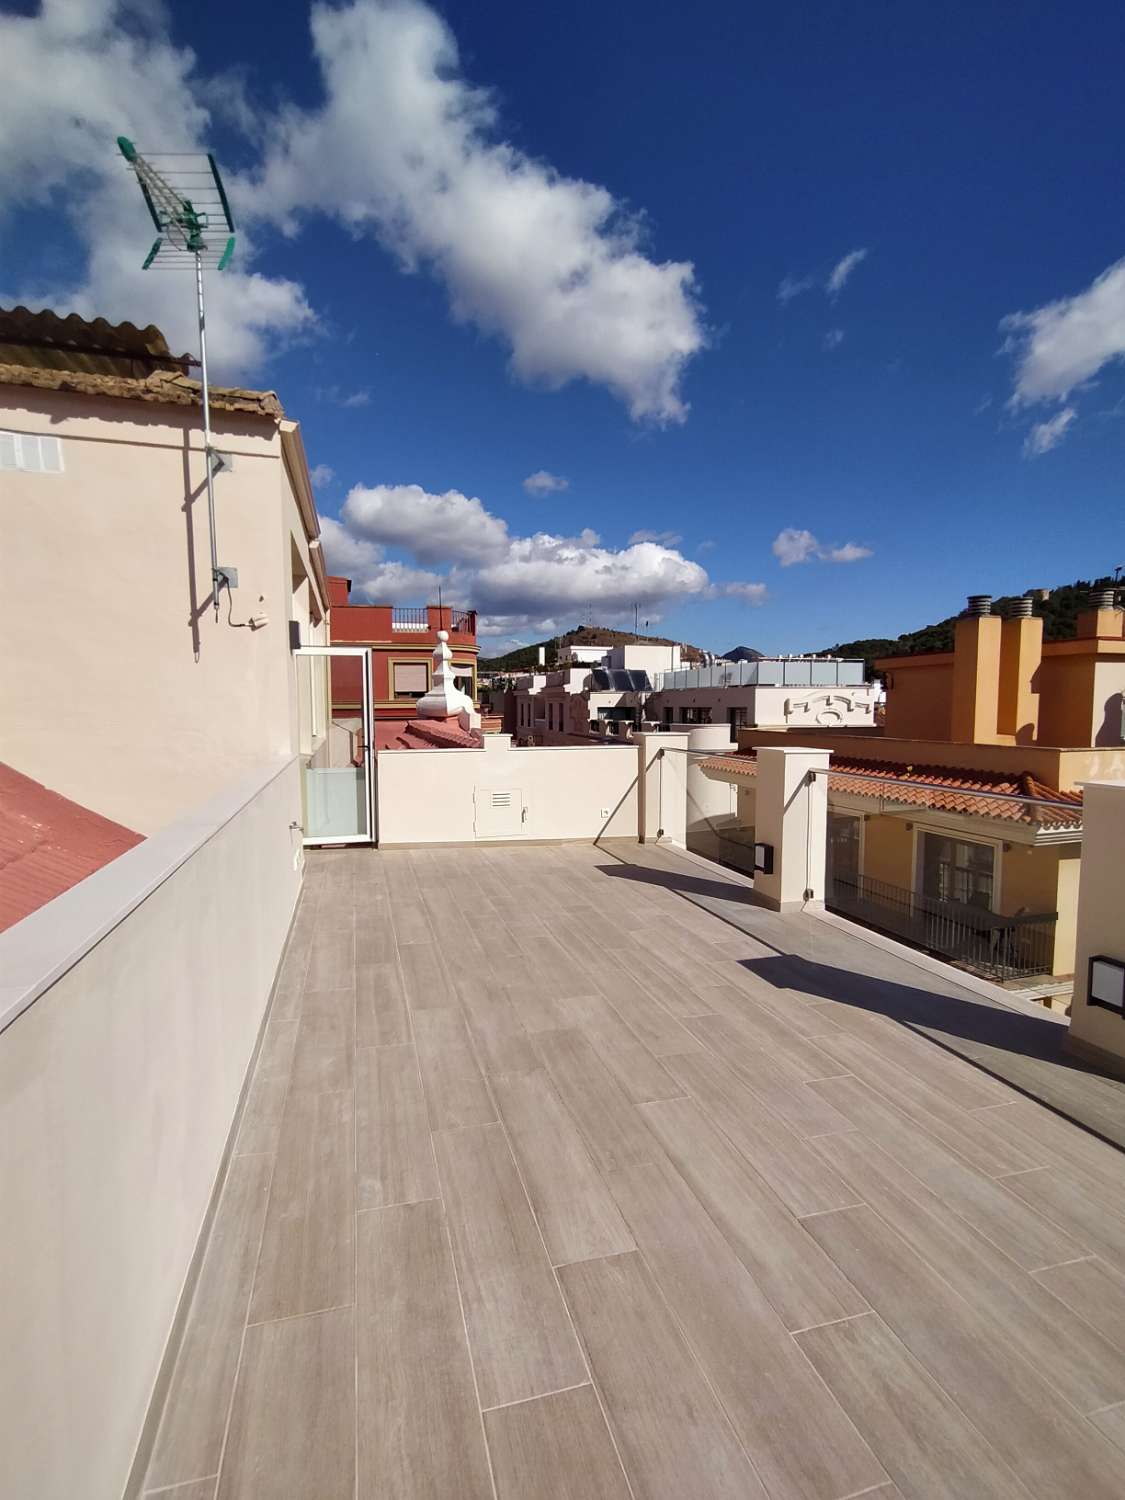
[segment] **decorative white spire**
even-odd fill
[[[428,692],[417,702],[416,717],[426,719],[458,719],[467,714],[471,722],[475,719],[479,722],[471,698],[457,687],[454,679],[448,631],[442,629],[437,632],[438,643],[433,654],[432,684]]]

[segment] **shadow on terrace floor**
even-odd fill
[[[827,999],[895,1020],[1120,1148],[1125,1148],[1125,1083],[1064,1051],[1066,1027],[1045,1014],[1042,1019],[961,987],[959,972],[950,965],[947,974],[917,967],[908,956],[872,944],[858,927],[854,935],[838,923],[827,924],[806,912],[780,914],[755,903],[752,891],[737,881],[699,875],[686,861],[676,869],[677,853],[665,848],[646,856],[661,863],[600,865],[605,876],[662,886],[730,922],[732,926],[773,951],[768,956],[738,960],[744,968],[775,986]],[[834,964],[809,955],[831,953]]]

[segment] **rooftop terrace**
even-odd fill
[[[1125,1089],[1062,1059],[1052,1018],[1001,1006],[892,948],[816,915],[776,916],[747,905],[744,885],[665,850],[577,845],[314,853],[144,1483],[170,1500],[372,1496],[435,1500],[684,1497],[1119,1497],[1125,1490],[1125,1169],[1118,1149],[1032,1098],[1034,1077],[1012,1085],[938,1042],[955,1034],[1068,1075],[1070,1096],[1104,1134],[1125,1126]]]

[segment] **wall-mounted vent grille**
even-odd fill
[[[59,473],[63,471],[63,463],[61,443],[57,437],[7,432],[0,432],[0,471],[10,472],[49,473]]]
[[[512,804],[512,796],[511,792],[503,791],[505,792],[493,791],[491,794],[491,806],[494,808],[510,808]]]
[[[522,792],[517,789],[498,789],[477,787],[474,794],[475,810],[475,832],[478,839],[512,839],[522,836],[525,811]]]

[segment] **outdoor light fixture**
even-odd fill
[[[754,843],[754,873],[772,874],[774,865],[774,845],[766,843]]]
[[[1094,956],[1090,958],[1087,998],[1087,1004],[1113,1011],[1125,1017],[1125,963],[1105,956]]]

